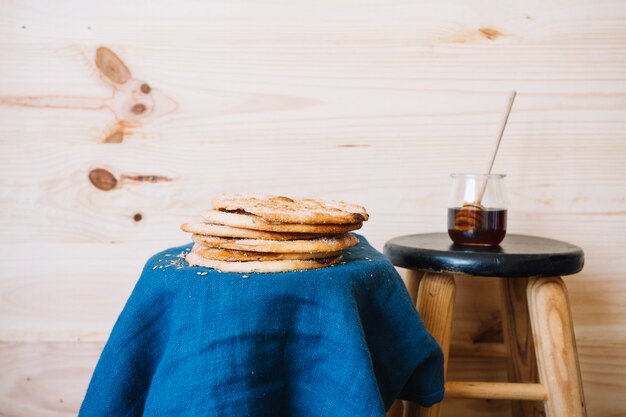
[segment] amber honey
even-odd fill
[[[468,245],[495,246],[501,243],[505,236],[507,224],[507,209],[480,208],[470,205],[461,207],[453,208],[448,208],[448,234],[455,244]]]

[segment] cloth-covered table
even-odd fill
[[[114,327],[95,370],[80,411],[80,417],[109,416],[286,416],[381,417],[397,397],[428,406],[443,399],[443,355],[435,340],[426,330],[397,272],[387,259],[360,237],[362,243],[346,251],[342,264],[312,271],[259,274],[224,273],[203,267],[190,267],[183,259],[191,245],[167,249],[150,259]]]

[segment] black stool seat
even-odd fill
[[[454,244],[446,233],[430,233],[400,236],[390,240],[385,244],[384,252],[394,265],[410,269],[462,274],[474,276],[489,277],[516,278],[544,277],[570,275],[578,272],[583,268],[584,256],[582,249],[569,243],[545,238],[512,234],[507,234],[503,242],[497,247],[465,246]]]

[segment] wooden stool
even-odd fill
[[[503,352],[508,352],[508,383],[445,381],[445,398],[511,399],[513,417],[541,416],[541,411],[529,401],[543,401],[546,417],[579,417],[586,416],[582,384],[570,309],[566,288],[560,276],[576,273],[582,269],[584,261],[583,251],[579,247],[555,240],[519,235],[508,235],[499,247],[475,247],[454,245],[445,233],[432,233],[397,237],[387,242],[384,251],[394,265],[409,269],[408,283],[409,291],[416,295],[416,306],[427,328],[440,344],[444,354],[444,373],[447,369],[455,295],[455,274],[499,278],[503,300],[503,325],[505,344]],[[427,409],[411,404],[404,411],[404,416],[440,416],[441,403]]]

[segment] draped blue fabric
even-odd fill
[[[426,330],[397,272],[385,257],[370,246],[362,236],[361,244],[346,251],[343,264],[311,271],[258,274],[225,273],[202,267],[190,267],[182,258],[192,245],[172,248],[157,254],[150,259],[115,325],[98,363],[80,411],[79,417],[112,416],[258,416],[381,417],[397,396],[428,406],[443,399],[443,355],[437,343]]]

